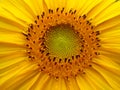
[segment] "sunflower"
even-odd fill
[[[0,90],[119,90],[120,88],[120,52],[120,0],[0,0]]]

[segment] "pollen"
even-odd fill
[[[97,57],[100,53],[99,54],[98,50],[100,47],[100,40],[98,36],[99,36],[100,32],[94,30],[94,27],[90,21],[91,20],[87,20],[87,15],[85,15],[77,16],[77,11],[75,10],[71,10],[68,12],[65,11],[65,8],[59,9],[61,8],[56,8],[56,10],[49,9],[48,12],[48,13],[43,12],[41,15],[37,15],[33,24],[30,24],[27,32],[26,39],[26,43],[27,53],[28,57],[31,62],[37,63],[40,72],[42,72],[46,73],[52,77],[58,78],[60,77],[64,78],[75,77],[80,74],[85,74],[85,70],[86,68],[90,68],[92,65],[91,63],[93,58]]]

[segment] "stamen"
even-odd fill
[[[71,10],[68,12],[71,13],[73,11]]]
[[[64,10],[64,7],[61,11],[62,14]]]
[[[37,20],[35,20],[36,25],[37,24]]]
[[[58,12],[59,8],[58,9],[57,7],[56,12]]]
[[[38,14],[37,19],[39,19],[39,15]]]
[[[86,15],[83,15],[83,19],[86,19]]]
[[[74,12],[75,15],[76,11],[76,9]]]

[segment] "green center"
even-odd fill
[[[78,36],[79,35],[75,34],[74,30],[71,30],[73,29],[67,26],[64,26],[60,25],[62,26],[57,26],[53,28],[52,29],[50,32],[48,32],[46,36],[47,36],[46,42],[48,49],[48,50],[50,53],[52,55],[56,57],[63,58],[68,58],[74,55],[76,55],[77,52],[78,54],[78,49],[80,49],[79,41]]]

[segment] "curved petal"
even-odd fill
[[[23,34],[21,33],[12,32],[1,30],[0,31],[0,42],[7,43],[14,43],[20,45],[24,45],[25,43],[25,38]]]
[[[120,73],[120,65],[113,60],[115,59],[111,58],[107,57],[108,56],[100,55],[102,56],[98,56],[100,57],[93,60],[93,62],[97,64],[106,69],[108,69],[113,73],[119,74],[120,76],[119,71]]]
[[[120,30],[119,26],[120,28],[120,15],[116,17],[115,17],[104,22],[100,24],[95,27],[95,30],[98,30],[104,32],[105,31],[109,31],[113,30],[114,32],[114,30],[119,28]]]
[[[67,79],[69,80],[65,80],[66,84],[68,90],[80,90],[80,88],[77,82],[76,78],[72,77],[70,78]]]
[[[59,78],[57,79],[53,77],[51,77],[51,78],[47,83],[47,84],[44,88],[44,90],[50,90],[48,89],[55,90],[67,90],[66,83],[65,85],[65,80],[63,78]]]
[[[77,82],[79,86],[80,90],[97,90],[95,89],[96,87],[94,85],[89,82],[85,75],[80,75],[76,77]]]
[[[111,86],[113,90],[119,90],[120,86],[119,87],[120,77],[119,79],[120,74],[119,76],[114,73],[113,73],[110,71],[106,70],[106,69],[101,67],[97,65],[93,65],[93,68],[99,72]]]
[[[21,78],[20,84],[16,87],[14,88],[17,89],[19,88],[19,90],[30,90],[31,87],[37,80],[39,78],[40,72],[37,71],[39,70],[35,71],[31,72],[33,73],[25,73],[23,76],[21,75],[23,78]],[[26,79],[26,77],[27,77],[27,78]]]
[[[94,17],[92,23],[95,25],[97,25],[105,21],[117,16],[120,15],[120,1],[116,2],[115,2],[108,7],[102,11],[96,16]]]
[[[97,72],[99,71],[94,70],[96,69],[90,68],[86,70],[86,79],[87,77],[89,81],[90,80],[93,85],[94,83],[96,90],[111,90],[112,88],[103,76],[99,73]]]
[[[114,0],[102,0],[102,2],[101,2],[97,5],[94,7],[93,8],[88,14],[88,19],[92,19],[96,17],[98,15],[108,7],[116,1]]]
[[[25,23],[23,24],[27,23],[31,23],[33,21],[33,17],[30,12],[26,12],[28,11],[24,8],[26,7],[22,5],[21,4],[22,1],[20,0],[14,1],[16,0],[4,0],[0,2],[0,16],[2,16],[14,21],[20,22],[21,23]]]
[[[26,54],[25,53],[20,51],[18,52],[13,51],[15,52],[13,53],[5,54],[0,56],[0,70],[3,71],[7,70],[8,67],[9,69],[10,65],[12,68],[12,65],[15,66],[15,64],[21,63],[20,62],[25,60],[26,58]],[[7,57],[6,58],[6,56],[7,56]],[[6,70],[3,70],[4,69]]]
[[[47,81],[48,83],[50,79],[49,75],[42,73],[41,73],[35,83],[31,86],[30,90],[44,90],[44,86],[45,88],[47,84]]]
[[[23,1],[26,5],[27,3],[27,5],[30,9],[31,11],[29,12],[30,14],[32,10],[33,16],[34,17],[35,17],[40,14],[44,11],[43,4],[43,0],[25,0]],[[21,1],[22,0],[20,0],[20,1]]]
[[[19,75],[24,74],[22,73],[33,71],[37,69],[38,68],[36,64],[33,64],[27,61],[20,61],[22,62],[15,64],[11,69],[7,68],[10,69],[5,71],[7,72],[2,73],[2,75],[0,79],[0,87],[3,88],[3,87],[6,88],[17,82],[17,80],[20,80],[18,79],[20,78],[15,79],[15,75],[17,77],[18,76],[19,77]],[[12,81],[14,82],[11,82]],[[9,83],[10,82],[12,83]]]

